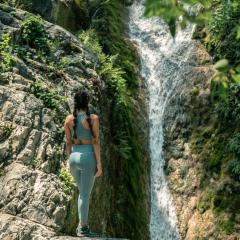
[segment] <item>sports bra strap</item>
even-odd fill
[[[77,127],[76,129],[77,139],[79,139],[92,140],[93,138],[92,134],[90,129],[88,129],[84,128],[83,124],[82,123],[83,120],[87,118],[87,116],[86,112],[80,112],[79,114],[78,112],[77,119]],[[72,141],[73,139],[73,129],[72,127],[71,131]],[[92,122],[92,119],[91,120]]]

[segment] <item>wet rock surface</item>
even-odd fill
[[[195,239],[239,239],[236,234],[228,235],[217,228],[216,217],[210,209],[201,214],[198,208],[199,201],[201,194],[201,175],[204,169],[199,158],[192,149],[191,140],[191,135],[193,132],[193,126],[205,126],[211,116],[209,116],[210,97],[210,83],[215,71],[211,63],[211,59],[206,50],[201,44],[197,43],[193,53],[191,65],[191,70],[185,77],[185,81],[182,87],[178,89],[176,94],[170,103],[165,113],[164,134],[165,138],[164,149],[164,154],[166,162],[165,167],[165,171],[169,187],[172,194],[177,215],[178,221],[178,228],[182,239],[190,240]]]

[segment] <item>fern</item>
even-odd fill
[[[13,59],[11,55],[10,41],[10,37],[9,33],[4,33],[6,34],[3,34],[1,39],[0,46],[0,71],[3,72],[10,71],[11,69]]]

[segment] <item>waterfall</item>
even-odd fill
[[[147,18],[143,16],[144,10],[144,5],[142,1],[138,2],[134,1],[133,5],[129,6],[129,19],[128,23],[129,29],[129,38],[137,47],[138,52],[141,64],[141,68],[140,73],[145,82],[148,92],[148,101],[149,133],[150,135],[149,144],[151,163],[151,202],[150,225],[150,232],[151,240],[176,240],[180,239],[177,226],[177,220],[172,198],[164,175],[163,136],[164,113],[171,99],[184,81],[184,75],[189,69],[188,61],[193,45],[191,38],[193,30],[193,26],[189,26],[185,31],[178,30],[174,40],[171,36],[168,27],[161,18],[157,17]]]

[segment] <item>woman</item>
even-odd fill
[[[92,231],[91,232],[87,223],[88,219],[89,203],[90,194],[94,184],[95,178],[102,174],[102,168],[100,156],[99,122],[98,114],[90,114],[88,105],[90,100],[90,96],[87,90],[82,90],[75,93],[74,100],[74,109],[73,114],[67,116],[64,125],[66,140],[66,148],[67,160],[69,164],[70,171],[74,178],[79,189],[78,206],[79,224],[76,230],[77,232],[77,236],[86,236],[93,237],[98,235]]]

